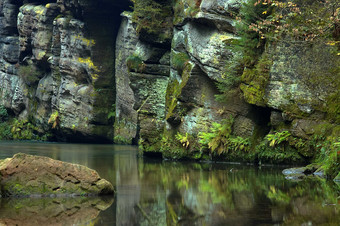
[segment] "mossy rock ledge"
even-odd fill
[[[112,184],[106,180],[101,178],[97,172],[85,166],[63,162],[46,157],[17,153],[12,158],[8,158],[0,161],[0,168],[1,180],[0,184],[2,197],[21,196],[73,196],[108,195],[113,194],[114,190]]]

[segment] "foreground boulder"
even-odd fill
[[[11,196],[49,196],[86,195],[106,195],[114,193],[113,187],[111,183],[104,179],[100,178],[97,172],[82,165],[73,164],[51,159],[52,158],[31,155],[19,153],[10,158],[0,161],[0,173],[2,176],[0,184],[1,186],[1,195],[6,197]]]

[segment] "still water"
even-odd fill
[[[285,179],[281,172],[283,168],[273,167],[260,167],[213,163],[196,163],[160,161],[137,157],[137,148],[133,146],[43,143],[26,143],[0,142],[0,159],[7,158],[18,152],[46,156],[63,161],[85,165],[98,171],[102,178],[109,180],[117,188],[115,197],[93,198],[80,197],[76,198],[28,198],[0,199],[0,225],[230,225],[234,226],[243,225],[340,225],[340,185],[314,178],[299,182],[290,181]]]

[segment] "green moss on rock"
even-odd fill
[[[270,68],[273,62],[269,58],[268,54],[264,54],[253,69],[245,69],[242,75],[240,88],[243,92],[244,97],[246,102],[260,106],[265,106],[266,102],[264,98],[265,96],[266,87],[269,81],[269,76]]]

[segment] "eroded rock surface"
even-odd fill
[[[82,165],[73,164],[51,159],[52,158],[31,155],[19,153],[10,158],[0,161],[1,185],[1,192],[2,196],[27,196],[76,195],[108,195],[114,193],[113,186],[107,180],[100,178],[97,172]]]
[[[51,133],[60,140],[103,142],[112,142],[113,136],[114,106],[115,101],[114,68],[115,50],[114,45],[120,21],[119,15],[123,8],[127,8],[130,4],[123,1],[65,1],[61,0],[35,1],[27,1],[5,0],[0,3],[0,104],[4,106],[20,120],[25,120],[29,119],[37,125],[42,133]],[[49,119],[58,114],[58,123],[53,126]]]

